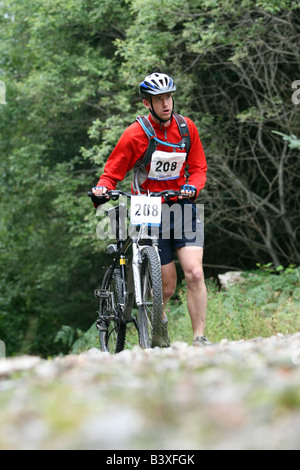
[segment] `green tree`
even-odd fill
[[[80,149],[88,140],[88,129],[99,115],[108,116],[106,106],[100,102],[114,95],[118,80],[118,62],[115,57],[114,39],[123,37],[128,14],[125,8],[114,11],[114,2],[110,0],[95,1],[83,0],[39,0],[35,2],[6,0],[0,4],[0,28],[2,40],[0,46],[0,78],[6,85],[7,104],[0,107],[1,200],[0,255],[0,337],[6,341],[8,353],[27,351],[49,354],[59,349],[53,345],[53,339],[63,323],[87,327],[96,313],[90,294],[99,274],[90,246],[90,226],[85,219],[92,207],[86,196],[87,189],[92,185],[99,168],[83,160],[80,155]]]

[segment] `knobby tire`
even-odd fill
[[[162,283],[161,274],[161,266],[159,257],[154,247],[148,247],[143,248],[142,253],[141,278],[142,296],[142,304],[139,308],[139,318],[140,344],[143,349],[154,347],[157,338],[160,338],[161,334],[163,303]]]
[[[100,315],[100,326],[99,331],[100,347],[102,351],[113,353],[117,353],[124,350],[126,337],[126,323],[122,321],[120,304],[124,305],[122,282],[121,274],[119,269],[115,268],[114,270],[108,269],[105,274],[102,285],[102,289],[112,293],[113,299],[110,296],[108,299],[104,298],[100,299],[99,313]]]

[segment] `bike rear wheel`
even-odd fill
[[[109,352],[113,354],[120,352],[124,349],[126,337],[126,323],[122,319],[122,314],[121,307],[124,303],[122,280],[119,268],[115,268],[114,270],[110,269],[106,271],[102,285],[102,293],[103,297],[100,299],[99,312],[99,319],[97,323],[97,327],[99,331],[100,347],[101,351]]]
[[[156,345],[157,341],[161,336],[161,332],[163,305],[162,281],[161,276],[161,266],[159,257],[154,247],[148,247],[143,248],[142,253],[141,278],[142,298],[142,304],[139,308],[139,322],[140,344],[143,349],[150,348]]]

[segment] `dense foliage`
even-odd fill
[[[0,218],[0,338],[6,341],[7,353],[33,352],[46,355],[58,352],[60,345],[53,340],[63,324],[86,329],[94,319],[96,307],[91,294],[107,261],[102,254],[104,243],[96,239],[95,230],[97,222],[86,192],[96,182],[106,160],[122,132],[143,110],[136,87],[147,73],[157,70],[165,71],[173,76],[177,84],[176,109],[194,120],[198,126],[208,160],[208,183],[199,200],[206,205],[206,265],[222,265],[246,268],[271,261],[276,266],[300,263],[299,236],[300,195],[299,190],[300,168],[296,134],[299,128],[299,103],[291,98],[298,95],[291,85],[300,78],[299,63],[300,11],[299,2],[283,0],[227,0],[223,2],[195,0],[118,0],[50,0],[22,1],[4,0],[0,2],[0,79],[6,86],[6,104],[0,105]]]

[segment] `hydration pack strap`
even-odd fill
[[[185,143],[185,149],[187,154],[189,153],[191,142],[189,130],[187,123],[183,116],[177,113],[173,113],[173,115],[176,121],[182,138]]]
[[[148,145],[148,147],[145,154],[143,158],[139,163],[139,166],[145,167],[144,168],[150,164],[152,155],[156,149],[157,145],[156,135],[152,125],[151,124],[148,118],[144,116],[138,116],[136,120],[137,120],[145,132],[149,140]]]

